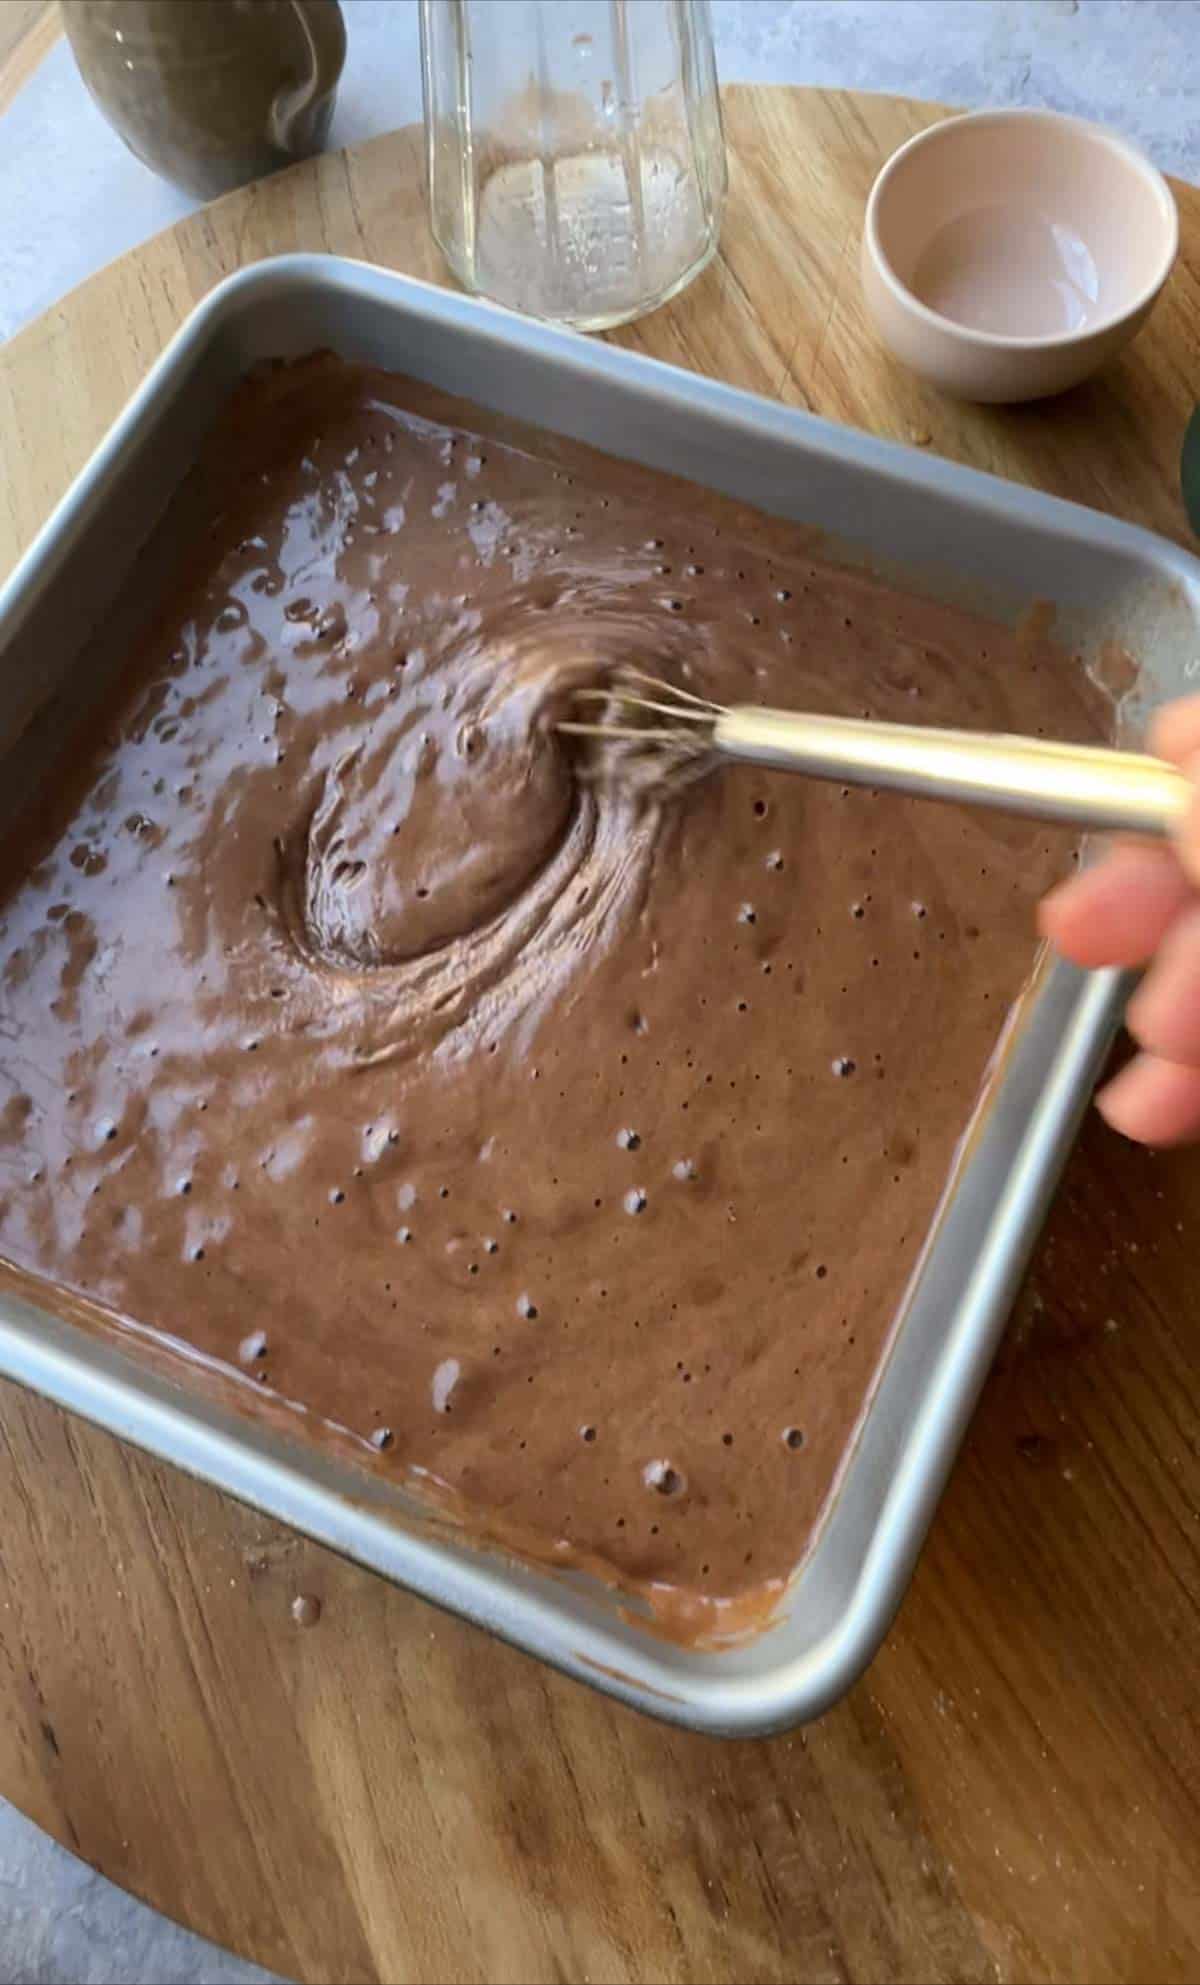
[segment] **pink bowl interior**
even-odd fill
[[[1168,269],[1177,235],[1173,201],[1155,171],[1119,140],[1064,119],[982,117],[948,123],[896,161],[879,186],[874,207],[877,243],[894,277],[928,308],[970,330],[1004,338],[1041,339],[1079,335],[1120,318],[1150,297]]]

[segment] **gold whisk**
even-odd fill
[[[578,691],[572,706],[596,716],[573,716],[557,724],[560,731],[591,742],[593,776],[628,780],[640,788],[667,791],[689,784],[727,759],[794,770],[819,778],[988,807],[1034,819],[1063,822],[1093,829],[1169,836],[1181,823],[1193,800],[1191,782],[1174,767],[1147,755],[1004,734],[979,733],[741,706],[728,708],[633,667],[621,667],[606,685]]]

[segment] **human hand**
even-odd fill
[[[1068,959],[1085,968],[1150,966],[1127,1008],[1126,1023],[1141,1052],[1097,1095],[1102,1116],[1119,1132],[1143,1143],[1164,1146],[1200,1138],[1200,696],[1164,707],[1151,726],[1147,749],[1187,770],[1196,781],[1196,800],[1173,846],[1121,841],[1098,865],[1054,889],[1040,905],[1039,928]]]

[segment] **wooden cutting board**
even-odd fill
[[[1200,1975],[1200,1154],[1156,1158],[1125,1146],[1092,1121],[1070,1166],[1039,1255],[897,1626],[864,1682],[816,1727],[772,1742],[722,1744],[655,1727],[8,1385],[0,1391],[0,1791],[105,1873],[204,1934],[303,1980],[1191,1980]],[[1200,380],[1200,191],[1181,187],[1181,263],[1147,331],[1110,376],[1049,407],[1008,411],[952,407],[894,367],[864,325],[856,267],[862,201],[882,158],[941,111],[889,98],[735,87],[725,97],[733,182],[720,259],[674,306],[617,335],[621,343],[1186,537],[1177,488],[1178,444]],[[332,249],[440,278],[424,222],[417,134],[409,130],[303,166],[212,205],[99,274],[0,351],[0,571],[19,552],[191,305],[235,266],[284,249]],[[298,1593],[320,1599],[317,1625],[297,1626],[289,1609]]]

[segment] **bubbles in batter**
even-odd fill
[[[656,1458],[647,1463],[642,1472],[642,1478],[646,1487],[667,1498],[681,1497],[685,1492],[687,1485],[686,1479],[682,1472],[667,1459]]]
[[[438,1363],[434,1373],[431,1386],[431,1395],[434,1411],[440,1414],[449,1413],[452,1409],[455,1389],[460,1381],[462,1369],[460,1361],[454,1358],[447,1358]]]

